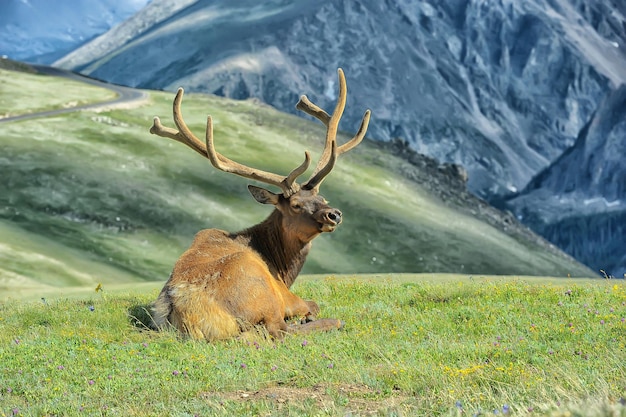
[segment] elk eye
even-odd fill
[[[298,203],[294,203],[290,206],[296,211],[297,211],[301,210],[302,206],[302,205]]]

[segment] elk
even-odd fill
[[[211,164],[219,170],[278,187],[281,194],[253,185],[247,185],[250,192],[259,203],[274,205],[274,209],[267,219],[256,225],[234,234],[216,229],[206,229],[198,232],[189,248],[178,260],[153,306],[153,323],[157,329],[172,327],[191,338],[210,341],[231,338],[262,324],[272,337],[279,339],[286,333],[342,328],[342,321],[335,319],[314,319],[321,310],[316,302],[302,299],[289,290],[302,268],[314,238],[323,232],[333,232],[343,219],[341,211],[330,206],[318,192],[321,184],[334,167],[338,156],[356,147],[365,136],[370,118],[370,110],[366,111],[357,132],[353,138],[339,147],[336,142],[339,122],[345,108],[347,91],[345,77],[342,70],[338,69],[339,93],[335,109],[331,115],[310,101],[304,94],[295,107],[321,121],[327,127],[326,140],[322,154],[310,178],[300,186],[295,180],[308,169],[311,160],[309,152],[305,151],[304,161],[285,176],[242,165],[217,152],[214,145],[212,117],[208,115],[205,142],[200,141],[185,124],[181,112],[183,89],[179,89],[173,102],[173,119],[178,130],[164,127],[156,116],[150,132],[159,136],[179,141],[210,160]],[[286,325],[288,319],[300,319],[300,324]]]

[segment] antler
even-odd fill
[[[302,187],[306,189],[318,189],[324,179],[333,168],[338,156],[356,147],[363,139],[367,130],[371,113],[369,109],[364,113],[359,129],[353,138],[341,146],[337,146],[336,139],[338,129],[338,125],[343,113],[346,102],[347,90],[345,78],[343,71],[340,67],[338,70],[339,86],[339,94],[336,106],[333,112],[332,116],[318,106],[313,103],[303,94],[296,105],[296,108],[320,120],[327,128],[327,132],[325,146],[321,156],[311,177]]]
[[[222,155],[215,150],[213,138],[213,127],[211,115],[207,117],[207,122],[205,144],[192,133],[184,121],[181,111],[181,104],[184,90],[179,88],[173,103],[173,117],[177,130],[163,126],[156,116],[149,133],[181,142],[211,161],[212,165],[217,169],[280,187],[285,197],[289,197],[300,189],[300,185],[296,183],[296,179],[306,171],[310,164],[310,155],[305,150],[305,158],[303,163],[290,172],[287,177],[246,166],[236,162]],[[352,149],[360,143],[364,137],[370,120],[370,110],[366,111],[361,122],[359,129],[353,138],[341,146],[337,146],[336,139],[339,122],[345,109],[347,90],[345,78],[343,71],[340,67],[338,71],[339,83],[339,96],[332,116],[310,101],[305,95],[301,96],[296,108],[316,118],[326,125],[327,131],[324,149],[314,171],[309,179],[301,188],[311,190],[318,190],[323,180],[333,169],[338,156]]]
[[[236,162],[222,155],[215,150],[213,138],[213,127],[211,115],[207,117],[206,144],[199,140],[189,129],[183,119],[181,111],[181,104],[184,90],[179,87],[173,105],[173,117],[177,130],[163,126],[159,118],[155,117],[150,133],[178,141],[186,145],[210,160],[213,166],[222,171],[232,173],[262,182],[280,187],[285,197],[289,197],[300,189],[300,185],[295,182],[297,178],[307,170],[310,164],[310,154],[305,151],[305,159],[302,164],[290,172],[287,177],[246,166]]]

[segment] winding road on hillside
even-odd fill
[[[96,108],[113,106],[146,100],[148,96],[146,92],[128,87],[107,83],[69,71],[57,68],[47,66],[33,65],[38,73],[52,76],[63,77],[100,87],[108,89],[119,95],[114,100],[103,101],[70,107],[56,109],[13,116],[4,118],[0,118],[0,123],[52,116],[64,113]]]

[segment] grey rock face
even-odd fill
[[[536,176],[520,194],[509,199],[507,206],[523,221],[575,257],[596,270],[604,270],[617,277],[623,277],[626,271],[626,85],[622,85],[607,95],[578,137],[574,146],[570,148],[549,167]]]

